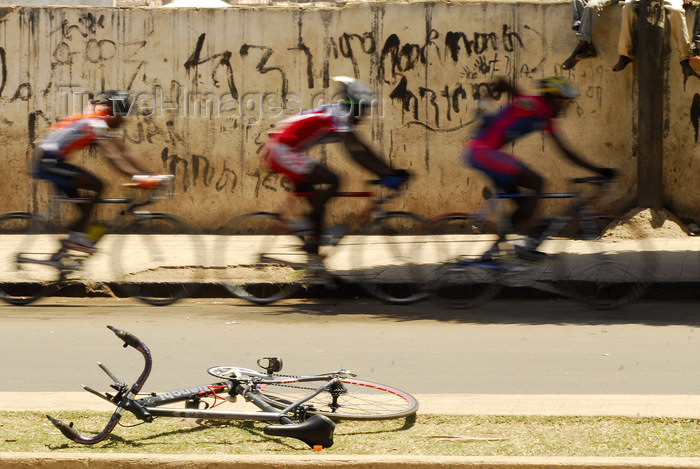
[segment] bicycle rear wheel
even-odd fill
[[[258,212],[241,216],[235,219],[222,229],[218,237],[216,250],[219,261],[215,266],[218,279],[233,295],[257,304],[268,304],[292,296],[301,288],[307,259],[306,253],[302,250],[303,242],[299,237],[289,234],[278,214],[265,212]]]
[[[405,212],[387,212],[383,218],[376,219],[363,227],[357,235],[346,236],[339,245],[337,251],[327,263],[329,270],[333,269],[335,275],[348,277],[359,284],[370,295],[382,301],[393,304],[407,304],[422,300],[428,296],[424,289],[424,274],[420,265],[420,252],[424,239],[424,221],[416,215]]]
[[[44,221],[27,212],[14,212],[0,216],[0,238],[2,245],[0,252],[0,298],[8,303],[18,305],[25,305],[31,303],[41,297],[50,295],[59,289],[59,270],[54,266],[35,263],[30,261],[48,261],[52,254],[60,248],[60,234],[47,232]]]
[[[475,223],[469,214],[456,214],[447,216],[431,222],[428,228],[430,235],[429,248],[424,249],[427,264],[430,265],[430,272],[427,278],[426,290],[430,292],[432,300],[441,305],[451,308],[473,308],[490,301],[502,290],[501,277],[504,269],[495,261],[487,261],[483,259],[484,253],[496,243],[498,238],[495,227],[488,225],[484,222]]]
[[[384,420],[405,417],[415,414],[418,408],[418,404],[415,398],[408,393],[389,386],[368,381],[351,378],[343,378],[340,383],[331,386],[305,403],[308,407],[307,413],[323,415],[336,420]],[[314,381],[294,382],[286,384],[281,377],[280,383],[272,383],[260,384],[257,389],[261,398],[275,408],[281,409],[302,398],[331,380],[331,378],[320,378]]]
[[[649,287],[655,270],[656,257],[650,240],[629,217],[606,214],[597,216],[588,220],[576,220],[562,231],[562,239],[555,239],[545,242],[541,249],[556,254],[553,267],[555,286],[568,296],[600,309],[610,309],[620,307],[641,297]]]
[[[148,304],[158,306],[169,305],[182,298],[193,295],[201,285],[205,264],[203,246],[200,245],[200,232],[188,223],[173,215],[162,213],[148,213],[133,220],[117,233],[110,236],[114,239],[112,266],[116,280],[127,295],[134,297]]]

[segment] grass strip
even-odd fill
[[[593,456],[700,457],[700,434],[697,419],[609,417],[471,416],[447,416],[419,415],[414,418],[379,422],[341,422],[336,425],[334,446],[323,451],[328,454],[494,456]],[[149,424],[141,424],[131,416],[125,416],[120,423],[134,427],[118,426],[108,439],[96,445],[86,446],[67,441],[40,411],[0,412],[0,452],[30,452],[34,451],[81,452],[224,454],[300,454],[310,449],[295,439],[266,436],[263,432],[265,424],[251,421],[226,422],[172,418],[160,418]],[[85,435],[100,431],[109,417],[109,413],[68,411],[53,414],[65,422],[75,422],[75,428]]]

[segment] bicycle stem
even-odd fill
[[[142,420],[151,421],[152,417],[146,409],[135,403],[133,399],[138,393],[149,376],[152,368],[152,359],[150,351],[146,345],[135,336],[125,331],[110,326],[106,326],[111,330],[121,339],[124,341],[124,348],[131,346],[140,352],[144,358],[144,369],[138,378],[130,388],[120,399],[116,409],[104,429],[99,433],[91,437],[86,437],[73,428],[73,423],[67,424],[47,414],[46,416],[61,432],[66,437],[74,442],[88,445],[95,444],[104,440],[113,431],[120,419],[124,410],[131,412],[138,418]]]

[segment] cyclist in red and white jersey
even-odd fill
[[[386,163],[356,135],[355,128],[370,107],[374,98],[374,93],[369,86],[356,79],[345,77],[333,77],[343,85],[344,99],[336,103],[320,107],[281,121],[269,135],[263,158],[264,164],[275,172],[283,174],[292,181],[297,191],[303,191],[306,187],[315,188],[315,194],[307,199],[311,206],[311,210],[308,215],[289,224],[290,229],[298,235],[307,235],[304,249],[312,256],[318,254],[319,236],[323,229],[323,222],[326,202],[337,192],[339,184],[339,176],[305,153],[314,145],[337,142],[342,144],[354,161],[381,178],[382,185],[396,190],[409,179],[409,173],[404,170],[394,170]],[[320,189],[315,185],[323,185]]]
[[[53,183],[58,191],[71,198],[85,197],[90,200],[85,203],[76,204],[80,212],[79,218],[71,224],[69,237],[61,242],[65,248],[90,253],[96,252],[95,243],[105,228],[90,224],[92,210],[103,189],[103,182],[87,170],[66,162],[74,152],[94,145],[122,172],[129,175],[151,174],[127,149],[122,135],[115,132],[123,123],[131,108],[132,101],[128,92],[106,91],[104,99],[90,101],[90,105],[81,113],[63,119],[50,128],[50,132],[37,144],[33,175],[37,178],[47,180]]]

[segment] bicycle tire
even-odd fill
[[[19,262],[20,253],[26,258],[48,259],[52,253],[60,248],[60,235],[56,233],[50,233],[46,231],[46,225],[42,220],[28,212],[13,212],[0,215],[0,234],[3,248],[1,252],[0,263],[3,267],[3,277],[0,281],[0,299],[10,304],[17,305],[27,305],[42,297],[51,295],[59,289],[59,272],[55,267],[51,266]]]
[[[201,285],[205,266],[205,256],[200,241],[201,231],[178,217],[165,213],[149,213],[139,215],[110,237],[114,239],[112,263],[112,267],[115,278],[119,285],[128,296],[136,298],[150,305],[159,306],[169,305],[185,297],[192,296]]]
[[[391,304],[410,304],[424,299],[428,296],[424,289],[424,273],[420,264],[420,252],[424,239],[424,220],[418,216],[407,212],[386,212],[382,218],[375,219],[361,228],[356,236],[346,236],[338,247],[338,251],[346,250],[346,256],[333,255],[337,259],[343,259],[342,263],[336,264],[339,268],[344,268],[351,281],[355,281],[372,297]],[[330,270],[333,266],[333,262],[326,262]],[[351,270],[347,272],[348,266],[352,266]]]
[[[629,217],[610,214],[599,214],[594,217],[591,222],[576,220],[569,224],[562,233],[562,239],[549,241],[543,246],[543,250],[556,253],[553,269],[555,286],[567,296],[583,302],[598,309],[612,309],[621,307],[641,297],[647,290],[651,283],[655,271],[656,257],[650,241]]]
[[[368,381],[351,378],[341,378],[342,386],[337,388],[323,391],[305,403],[307,414],[322,415],[335,420],[387,420],[411,416],[417,412],[418,402],[412,395],[393,387]],[[311,381],[285,383],[282,377],[279,383],[266,383],[258,385],[256,389],[262,399],[275,408],[282,409],[312,392],[332,378],[321,378]]]
[[[303,270],[295,266],[285,265],[284,261],[302,265],[306,263],[306,255],[302,250],[303,240],[288,233],[278,213],[256,212],[238,217],[226,225],[219,233],[216,250],[219,261],[216,266],[216,274],[219,282],[233,295],[256,304],[269,304],[291,296],[301,289],[302,285]],[[263,253],[269,260],[263,259]],[[279,259],[280,263],[273,260]]]
[[[431,221],[428,226],[431,248],[428,263],[431,267],[431,271],[427,277],[425,289],[430,293],[431,301],[448,308],[461,309],[475,308],[493,299],[504,288],[501,279],[503,271],[497,263],[481,261],[482,255],[499,239],[495,226],[482,222],[475,223],[470,214],[452,214]]]

